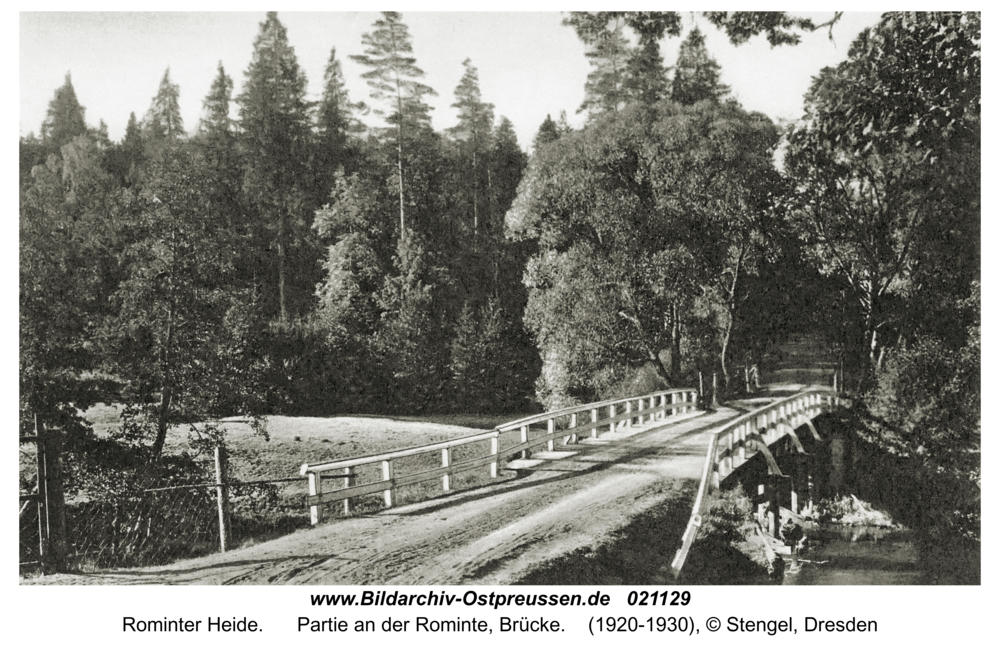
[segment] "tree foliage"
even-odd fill
[[[256,211],[260,225],[260,248],[274,246],[275,258],[265,260],[274,273],[271,286],[276,288],[278,313],[283,320],[289,317],[293,275],[292,252],[303,245],[303,239],[308,233],[309,206],[305,204],[305,190],[302,185],[305,179],[310,137],[310,106],[306,98],[306,78],[288,41],[286,28],[278,19],[276,12],[269,12],[255,39],[253,57],[246,71],[243,90],[237,98],[240,108],[241,140],[245,157],[244,191],[250,206]]]
[[[398,12],[383,12],[382,17],[374,22],[373,31],[364,33],[362,40],[366,52],[361,55],[351,55],[351,59],[369,69],[362,76],[370,86],[372,99],[383,104],[383,108],[375,110],[376,114],[382,114],[395,132],[397,156],[400,226],[399,237],[403,236],[408,226],[405,218],[404,149],[404,139],[430,127],[430,106],[424,101],[424,97],[437,95],[432,88],[418,81],[425,74],[416,64],[416,59],[409,55],[413,52],[408,29]]]
[[[721,67],[709,54],[705,46],[705,37],[696,26],[689,33],[680,46],[671,87],[671,98],[676,102],[683,104],[692,104],[703,100],[719,102],[729,93],[729,87],[720,83]]]
[[[777,129],[764,117],[745,113],[736,105],[699,104],[690,108],[666,102],[652,109],[636,106],[594,122],[582,131],[562,137],[535,154],[506,222],[509,236],[537,241],[540,251],[529,264],[525,277],[530,296],[525,320],[537,337],[545,367],[562,367],[554,374],[573,378],[565,389],[544,385],[539,393],[551,392],[550,402],[598,395],[629,375],[629,369],[648,364],[667,385],[677,381],[675,361],[663,362],[671,353],[678,358],[678,328],[683,319],[690,334],[702,326],[709,326],[708,369],[726,362],[726,344],[741,304],[746,300],[745,277],[755,273],[768,248],[765,235],[766,198],[775,181],[770,156],[777,141]]]
[[[58,154],[62,147],[78,136],[87,133],[87,128],[84,120],[85,110],[78,100],[72,82],[70,72],[66,73],[64,84],[56,90],[54,97],[49,104],[47,114],[41,128],[41,142],[53,152]]]
[[[143,128],[144,134],[148,141],[155,145],[166,142],[173,142],[186,136],[179,105],[179,86],[170,81],[168,67],[160,83],[157,93],[153,98],[143,120]]]
[[[853,345],[852,357],[874,371],[887,348],[927,327],[962,328],[948,313],[947,301],[966,294],[979,273],[979,22],[977,14],[885,14],[876,26],[862,33],[851,47],[848,60],[816,77],[806,100],[806,119],[791,132],[785,165],[797,188],[791,207],[791,224],[801,235],[818,269],[843,281],[858,305],[863,321],[863,339]],[[945,318],[934,326],[907,307],[908,303]]]

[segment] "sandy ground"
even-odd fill
[[[251,547],[159,567],[40,577],[21,584],[507,584],[550,560],[587,546],[595,547],[637,515],[662,502],[700,478],[710,430],[741,412],[725,407],[717,412],[700,414],[681,422],[619,431],[550,452],[536,452],[529,460],[512,460],[510,479],[363,516],[337,520]]]

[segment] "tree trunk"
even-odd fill
[[[157,435],[152,448],[152,456],[155,461],[161,455],[165,442],[168,426],[168,416],[172,398],[172,390],[169,377],[169,368],[172,345],[175,306],[172,302],[167,315],[167,324],[164,345],[160,353],[159,361],[161,370],[164,374],[164,383],[162,388],[160,405],[157,414]]]
[[[278,260],[278,284],[280,319],[282,323],[287,322],[287,309],[285,285],[286,281],[285,256],[285,246],[284,239],[285,223],[284,214],[279,214],[277,252]]]
[[[170,386],[165,386],[162,391],[161,400],[157,416],[157,435],[152,450],[152,455],[154,460],[159,458],[163,449],[168,428],[168,415],[172,397],[172,390]]]
[[[674,376],[679,376],[681,372],[681,334],[678,307],[676,301],[671,303],[671,374]]]

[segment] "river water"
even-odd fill
[[[808,549],[800,554],[800,568],[799,572],[786,571],[782,585],[906,585],[931,583],[923,568],[916,536],[913,532],[871,527],[853,527],[825,526],[820,529],[808,532]]]

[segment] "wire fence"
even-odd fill
[[[201,556],[276,537],[308,524],[308,516],[303,503],[306,479],[301,477],[243,480],[241,476],[229,476],[223,453],[221,471],[210,461],[188,464],[183,473],[184,484],[179,484],[177,472],[154,478],[143,472],[104,473],[75,484],[70,493],[66,493],[61,515],[65,518],[64,537],[58,540],[59,571],[90,572],[111,569],[163,565],[182,559]],[[41,569],[47,541],[55,547],[55,542],[46,539],[39,518],[46,516],[45,509],[30,495],[30,453],[22,444],[21,509],[19,514],[20,562],[22,575]]]

